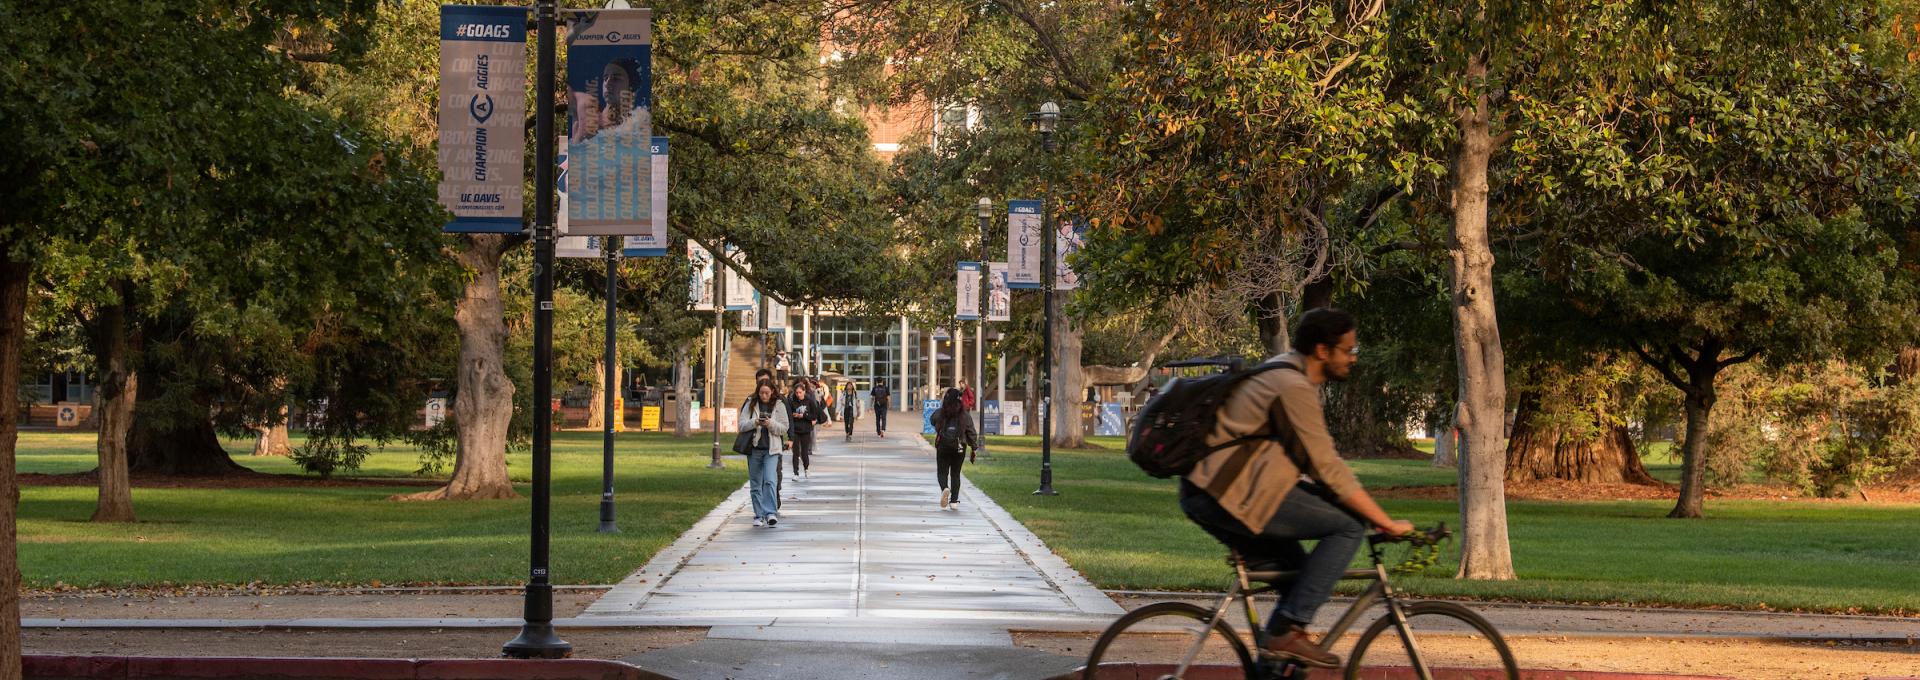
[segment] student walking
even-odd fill
[[[850,443],[853,437],[854,425],[857,419],[859,403],[855,393],[855,389],[853,383],[848,383],[843,387],[839,407],[842,420],[845,426],[845,440]]]
[[[740,410],[739,421],[743,427],[750,427],[754,435],[748,458],[750,496],[755,516],[754,526],[776,526],[778,522],[779,491],[783,437],[789,432],[790,420],[786,405],[776,395],[772,382],[762,382],[756,386],[756,393]]]
[[[826,407],[815,397],[810,381],[800,380],[785,401],[790,417],[790,435],[793,456],[792,460],[793,472],[799,479],[810,477],[810,461],[815,445],[815,424],[827,422]]]
[[[884,439],[885,434],[887,415],[890,405],[891,392],[885,380],[877,380],[870,392],[876,423],[876,433]]]
[[[960,389],[947,389],[940,407],[931,417],[936,436],[936,475],[941,491],[939,504],[942,510],[956,510],[959,499],[962,459],[968,445],[975,454],[981,444],[972,420],[963,404]]]

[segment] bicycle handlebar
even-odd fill
[[[1416,546],[1425,546],[1432,545],[1451,537],[1452,533],[1447,528],[1444,522],[1438,522],[1432,528],[1421,530],[1417,528],[1413,531],[1403,535],[1394,535],[1376,532],[1368,536],[1369,544],[1376,545],[1394,543],[1409,543]]]

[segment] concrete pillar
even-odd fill
[[[964,327],[961,322],[956,321],[953,335],[952,370],[955,386],[967,376],[963,360],[966,346]]]
[[[938,388],[939,380],[938,341],[935,333],[927,333],[928,353],[926,354],[927,378],[926,388],[928,388],[927,399],[938,399]],[[910,403],[909,410],[913,410]]]
[[[820,372],[813,360],[812,333],[812,309],[803,310],[802,325],[801,349],[798,355],[793,358],[794,364],[801,372],[817,376]]]
[[[897,363],[899,367],[899,382],[898,389],[894,391],[896,403],[904,404],[909,397],[909,377],[913,368],[909,360],[910,325],[908,319],[903,315],[900,319],[900,336],[899,359]],[[892,408],[891,404],[886,408]]]

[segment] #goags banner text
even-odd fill
[[[1042,288],[1042,237],[1041,202],[1036,200],[1008,200],[1009,245],[1007,281],[1010,288],[1021,289]]]

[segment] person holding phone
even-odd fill
[[[742,427],[754,433],[748,459],[750,497],[755,516],[754,527],[772,527],[778,524],[779,492],[783,447],[782,442],[790,427],[789,415],[785,403],[779,398],[770,382],[759,382],[755,394],[742,408],[738,417]]]

